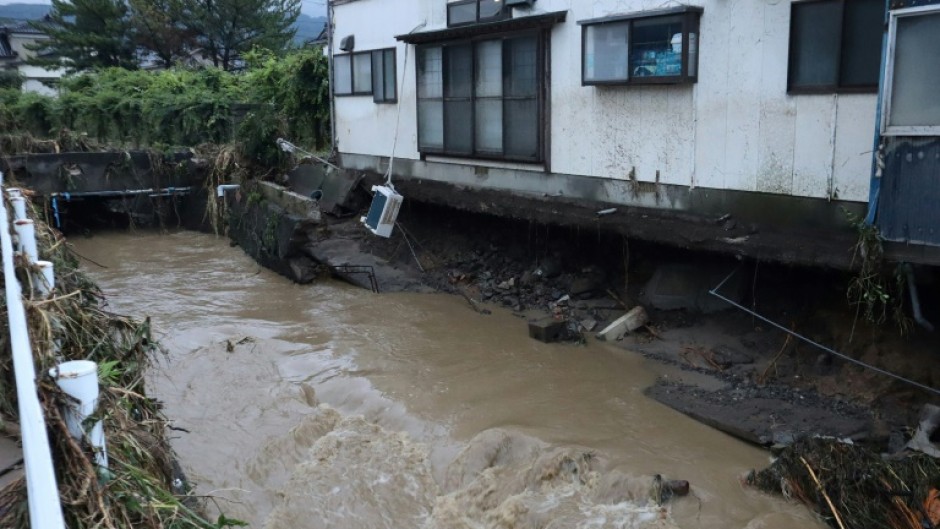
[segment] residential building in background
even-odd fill
[[[393,178],[416,197],[473,210],[543,220],[554,207],[559,224],[571,219],[585,224],[585,211],[618,208],[617,229],[632,237],[771,260],[848,267],[856,235],[852,221],[868,217],[891,242],[889,254],[900,260],[940,263],[940,91],[940,71],[932,66],[940,55],[940,0],[895,0],[888,11],[884,0],[725,1],[700,0],[686,4],[648,0],[457,0],[334,0],[332,49],[336,142],[342,166],[370,175],[385,175],[395,145]]]

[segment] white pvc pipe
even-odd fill
[[[93,361],[83,360],[65,362],[49,370],[50,377],[55,378],[57,385],[66,393],[77,401],[69,404],[65,410],[65,420],[71,434],[76,440],[81,440],[87,436],[82,423],[95,412],[99,393],[97,364]],[[88,440],[94,451],[96,464],[100,467],[106,469],[108,465],[107,453],[102,421],[99,420],[87,434]]]
[[[12,243],[8,228],[10,222],[4,200],[0,200],[0,253],[2,257],[6,299],[8,313],[11,349],[14,369],[26,480],[30,525],[31,529],[61,529],[65,528],[43,412],[38,399],[35,370],[20,285],[15,276]],[[0,172],[0,187],[4,176]]]
[[[42,297],[48,297],[51,293],[55,286],[54,269],[53,263],[49,261],[40,260],[35,262],[35,266],[37,271],[33,273],[33,283],[38,294]]]
[[[14,213],[14,220],[22,220],[27,218],[26,199],[21,196],[11,197],[10,201],[13,207]]]
[[[19,240],[20,252],[26,255],[29,261],[34,264],[38,259],[38,249],[35,234],[35,228],[34,221],[30,219],[22,219],[14,221],[14,229]]]
[[[22,197],[22,192],[20,188],[7,188],[6,191],[9,197],[11,198],[18,197]]]
[[[217,197],[224,197],[225,191],[233,189],[237,189],[241,186],[237,184],[225,184],[217,186]]]

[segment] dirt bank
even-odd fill
[[[934,388],[940,380],[940,367],[932,359],[937,338],[917,328],[903,339],[891,324],[875,327],[861,320],[847,300],[846,289],[851,277],[848,273],[740,261],[717,255],[690,252],[629,240],[610,232],[534,224],[407,202],[391,239],[373,237],[354,217],[330,220],[329,237],[311,243],[307,252],[319,258],[373,266],[380,290],[441,290],[464,296],[470,309],[484,314],[494,305],[507,307],[525,321],[550,316],[566,322],[571,343],[595,339],[594,334],[635,305],[645,305],[651,324],[621,339],[621,346],[656,360],[661,376],[648,395],[702,421],[760,445],[787,444],[797,437],[818,434],[848,437],[882,451],[895,452],[909,439],[922,405],[933,400],[930,393],[842,360],[733,308],[704,314],[693,309],[660,310],[649,304],[647,286],[662,266],[681,265],[721,272],[718,278],[737,269],[733,295],[744,305],[774,321],[849,356]],[[929,319],[939,320],[937,300],[929,287],[922,295]],[[520,333],[526,332],[525,322],[520,320]]]

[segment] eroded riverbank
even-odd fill
[[[648,515],[643,493],[653,474],[692,481],[692,495],[670,504],[671,517],[679,527],[811,527],[818,523],[804,509],[741,487],[738,479],[746,470],[766,465],[767,454],[697,423],[641,395],[654,376],[638,355],[595,343],[585,347],[543,344],[527,338],[524,321],[504,311],[484,318],[470,310],[462,299],[446,295],[378,294],[331,282],[301,287],[262,269],[224,239],[188,232],[170,234],[109,234],[73,241],[79,253],[108,267],[87,266],[118,312],[151,316],[169,356],[153,373],[151,386],[175,424],[174,446],[200,493],[218,495],[220,508],[259,527],[433,527],[494,526],[497,519],[514,528],[547,519],[564,520],[563,526],[632,526],[623,522]],[[528,479],[545,470],[550,479]]]

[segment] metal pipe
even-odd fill
[[[85,424],[86,420],[94,414],[97,406],[99,395],[98,370],[96,362],[87,360],[77,360],[64,362],[49,370],[49,374],[64,392],[74,398],[76,401],[65,406],[65,420],[72,436],[79,441],[87,437],[88,441],[94,452],[95,462],[100,469],[108,469],[108,463],[107,452],[102,420],[97,421],[86,433]]]
[[[40,296],[44,298],[49,297],[55,287],[54,268],[54,264],[49,261],[40,260],[35,262],[35,269],[32,276],[35,289]]]
[[[73,198],[81,198],[90,197],[95,198],[116,197],[140,195],[163,196],[168,195],[188,193],[192,190],[190,186],[184,187],[172,187],[160,189],[149,188],[145,189],[127,190],[94,191],[90,192],[74,192],[52,193],[49,197],[54,198],[61,197],[67,201]]]
[[[6,300],[8,312],[10,340],[15,378],[25,469],[30,525],[32,529],[65,529],[48,437],[42,410],[37,394],[35,369],[20,285],[15,276],[12,243],[8,228],[9,219],[4,201],[0,200],[0,251],[2,255]],[[0,187],[4,176],[0,171]]]
[[[14,220],[21,220],[27,218],[27,214],[26,199],[21,196],[15,196],[10,199],[11,205],[13,206],[14,214]]]
[[[239,184],[222,184],[217,187],[217,197],[224,197],[225,191],[229,190],[241,188]]]
[[[905,273],[910,297],[913,316],[914,320],[923,328],[932,333],[935,329],[934,325],[927,320],[922,313],[918,292],[912,266],[908,262],[902,265]]]
[[[328,75],[328,85],[330,105],[330,156],[334,156],[337,152],[337,148],[336,131],[337,129],[335,116],[336,112],[334,90],[334,67],[333,63],[334,59],[334,54],[333,50],[334,46],[334,0],[327,0],[327,41]]]
[[[38,259],[38,249],[35,234],[35,228],[34,221],[30,219],[22,219],[14,221],[14,230],[18,238],[20,247],[20,252],[26,256],[30,263],[35,263]]]

